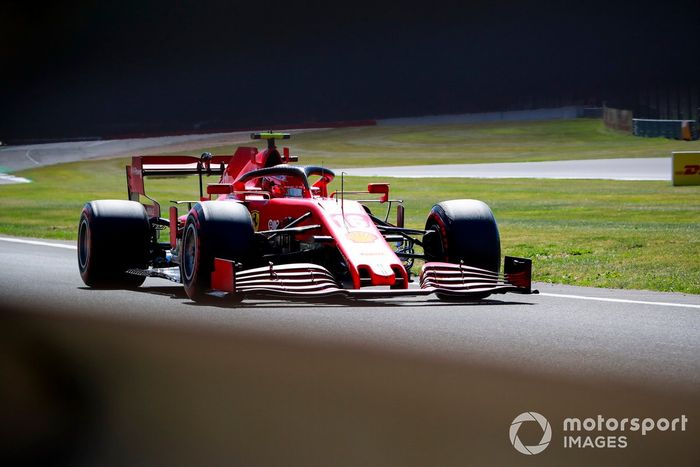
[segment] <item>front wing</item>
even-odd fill
[[[309,297],[330,297],[337,296],[365,298],[373,298],[429,295],[435,293],[445,296],[468,299],[482,297],[489,294],[512,293],[530,294],[538,292],[531,289],[531,260],[506,256],[503,274],[460,264],[429,262],[424,265],[419,278],[419,288],[399,289],[382,289],[378,288],[352,289],[342,288],[327,269],[317,264],[303,263],[276,265],[272,263],[265,267],[236,271],[234,262],[227,260],[216,258],[214,271],[211,276],[211,285],[214,292],[236,294],[248,296]]]

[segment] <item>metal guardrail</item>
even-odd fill
[[[663,137],[671,139],[698,140],[698,123],[693,120],[672,120],[650,119],[635,119],[633,121],[633,133],[635,136],[650,137]]]

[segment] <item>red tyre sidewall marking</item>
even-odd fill
[[[89,206],[84,207],[81,216],[81,225],[82,223],[82,214],[86,215],[85,216],[86,230],[85,228],[86,242],[86,255],[85,268],[81,271],[81,275],[87,275],[91,268],[93,257],[91,253],[92,249],[92,236],[91,232],[92,210]],[[78,256],[80,253],[80,247],[79,245]],[[80,264],[80,257],[79,259],[79,266]]]
[[[201,244],[199,232],[201,227],[201,224],[199,218],[199,213],[195,207],[190,213],[193,220],[194,231],[195,239],[195,251],[192,268],[192,273],[190,283],[191,287],[198,282],[198,277],[200,272],[201,250]],[[185,237],[187,234],[187,229],[185,232]],[[184,250],[184,243],[183,248]]]
[[[446,226],[442,219],[437,213],[433,211],[429,217],[434,220],[440,229],[440,237],[442,245],[443,251],[443,256],[442,260],[447,262],[448,258],[447,252],[448,250],[448,243]]]

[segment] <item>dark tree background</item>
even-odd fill
[[[119,2],[82,1],[54,2],[46,6],[24,1],[3,1],[0,13],[0,139],[48,138],[244,127],[261,125],[541,107],[578,103],[600,104],[603,100],[632,106],[643,89],[665,86],[694,87],[700,80],[700,7],[697,1],[645,3],[476,1],[470,2],[309,2],[153,1],[123,0]]]

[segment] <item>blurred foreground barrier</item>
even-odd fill
[[[633,133],[635,136],[652,137],[664,137],[672,139],[694,140],[698,138],[698,126],[696,121],[692,120],[667,120],[645,119],[633,119]]]
[[[693,185],[700,185],[700,151],[677,151],[672,153],[672,167],[673,175],[672,177],[674,186]]]
[[[0,465],[169,466],[326,466],[609,465],[700,465],[700,398],[697,392],[680,391],[672,386],[655,389],[626,381],[573,379],[535,373],[521,363],[508,369],[464,358],[427,356],[411,352],[391,353],[374,348],[269,335],[251,335],[237,330],[141,321],[126,314],[102,318],[88,317],[75,310],[54,310],[49,303],[40,312],[20,307],[2,311],[0,327],[0,430]],[[688,417],[686,431],[657,428],[644,435],[639,431],[584,431],[599,417]],[[579,417],[585,422],[573,442],[579,446],[565,448],[564,429],[567,417]],[[537,455],[521,454],[514,446],[531,448],[549,437],[551,442]],[[589,437],[598,445],[613,436],[615,447],[580,446]],[[624,434],[626,447],[618,446]]]

